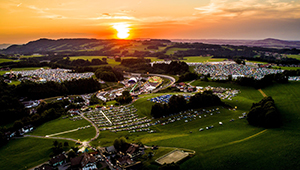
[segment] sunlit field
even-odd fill
[[[26,170],[33,167],[45,162],[49,160],[50,158],[50,154],[52,150],[54,139],[50,139],[30,138],[24,138],[20,139],[15,139],[11,141],[6,145],[0,148],[0,161],[1,169],[20,170]],[[68,141],[69,145],[70,146],[74,146],[74,142]],[[66,141],[62,140],[58,140],[58,142],[60,142],[64,143]],[[66,150],[67,150],[71,147],[67,147]]]
[[[188,57],[184,57],[182,61],[181,59],[180,61],[187,62],[214,62],[223,61],[226,59],[220,58],[212,58],[212,56],[205,57],[201,56],[192,56]]]

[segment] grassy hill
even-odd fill
[[[283,116],[284,124],[281,128],[271,129],[266,129],[249,125],[246,119],[237,119],[241,114],[249,110],[253,102],[258,102],[263,98],[262,94],[256,89],[232,84],[196,81],[192,85],[203,86],[217,86],[234,88],[242,91],[232,100],[224,100],[224,102],[234,107],[237,106],[237,111],[230,110],[221,106],[211,107],[204,109],[211,109],[219,107],[221,113],[207,116],[206,118],[199,119],[198,117],[186,123],[183,119],[166,125],[159,125],[150,127],[158,133],[137,132],[132,134],[126,131],[114,133],[107,131],[101,131],[99,138],[91,143],[94,146],[110,146],[116,138],[123,136],[127,137],[127,142],[141,142],[146,145],[157,145],[163,147],[171,147],[191,149],[196,151],[195,156],[180,164],[181,169],[188,170],[209,169],[297,169],[300,164],[299,152],[300,148],[300,125],[297,121],[300,119],[299,112],[300,108],[299,104],[300,100],[298,96],[300,96],[299,82],[293,82],[286,84],[277,84],[261,90],[266,94],[272,96],[277,107]],[[55,127],[62,131],[71,129],[80,124],[85,125],[84,122],[77,121],[72,126],[62,122],[68,120],[62,119],[45,124],[36,130],[34,134],[44,134],[52,128],[51,132],[56,133]],[[154,104],[146,99],[163,94],[147,94],[141,95],[139,99],[132,104],[138,109],[137,115],[150,117],[151,106]],[[13,141],[6,146],[0,149],[0,155],[13,155],[8,159],[15,160],[12,156],[16,155],[18,150],[21,150],[21,146],[31,146],[27,140],[39,140],[41,139],[21,139],[26,142]],[[69,133],[60,136],[83,139],[82,135],[89,136],[93,136],[96,132],[80,131]],[[30,158],[37,152],[28,152],[27,156],[24,153],[22,158],[17,157],[21,163],[20,165],[29,165],[29,162],[33,162],[31,165],[39,163],[39,161],[28,160],[28,161],[23,160]],[[145,163],[149,169],[157,169],[159,165],[150,160]],[[46,144],[48,140],[43,140],[43,146],[46,149],[41,151],[40,161],[48,152]],[[161,156],[172,149],[166,150],[162,149],[157,152],[157,156]],[[214,125],[212,129],[199,132],[200,128],[204,127]],[[1,158],[4,160],[0,164],[4,166],[5,158]],[[229,122],[232,117],[236,121]],[[218,122],[223,122],[223,125],[218,125]],[[18,164],[18,169],[23,169]]]

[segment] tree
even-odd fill
[[[22,121],[20,120],[18,120],[14,122],[13,129],[17,130],[21,129],[24,125]]]
[[[66,141],[65,143],[64,141],[64,147],[68,147],[69,145],[70,144]]]
[[[251,108],[248,114],[247,115],[247,119],[248,123],[252,125],[264,127],[268,128],[279,127],[281,124],[281,116],[275,106],[274,101],[272,98],[273,97],[267,96],[269,97],[264,97],[261,101],[257,103],[253,103]]]

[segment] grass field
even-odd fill
[[[102,60],[102,58],[107,58],[107,61],[108,65],[114,66],[119,65],[120,65],[121,62],[117,62],[113,59],[109,58],[106,57],[108,56],[73,56],[75,57],[70,57],[70,60],[82,59],[91,61],[93,59],[98,59]],[[152,63],[154,61],[164,61],[161,59],[156,58],[158,57],[145,57],[145,59],[151,59]],[[136,58],[138,57],[124,57],[122,59]]]
[[[19,60],[6,59],[0,58],[0,63],[9,62],[18,62]]]
[[[207,57],[197,56],[192,56],[188,57],[184,57],[184,60],[180,60],[180,61],[189,62],[215,62],[222,61],[225,59],[219,58],[212,58],[212,56]]]
[[[168,55],[172,54],[172,56],[175,52],[180,51],[185,51],[190,49],[188,48],[171,48],[167,50],[165,54]]]
[[[0,148],[0,164],[1,168],[0,169],[7,170],[26,170],[30,168],[40,164],[50,159],[49,156],[52,151],[51,148],[53,145],[53,139],[47,139],[27,138],[24,138],[20,139],[15,139],[11,141],[6,145]],[[74,142],[72,142],[68,141],[69,145],[72,146],[74,145]],[[57,141],[60,142],[64,142],[66,141],[60,140]]]
[[[300,67],[282,67],[276,66],[278,67],[273,67],[271,68],[276,69],[289,70],[296,70],[300,69]]]
[[[89,122],[83,119],[82,120],[72,121],[67,118],[65,119],[59,118],[46,123],[42,125],[33,131],[30,135],[34,135],[43,136],[49,135],[57,133],[71,130],[76,129],[79,127],[82,127],[90,124]],[[95,136],[95,132],[96,134],[94,127],[90,127],[90,128],[80,130],[73,132],[58,135],[55,137],[64,137],[76,139],[76,140],[79,139],[82,141],[87,140]]]
[[[294,58],[300,60],[300,55],[287,55],[287,57],[292,58]]]

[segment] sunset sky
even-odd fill
[[[129,34],[129,38],[151,38],[182,39],[253,39],[276,38],[287,40],[300,40],[300,0],[230,0],[0,0],[0,43],[24,43],[41,38],[50,38],[54,39],[63,38],[117,38],[117,34],[116,27],[126,27],[127,31],[123,31],[123,34]]]

